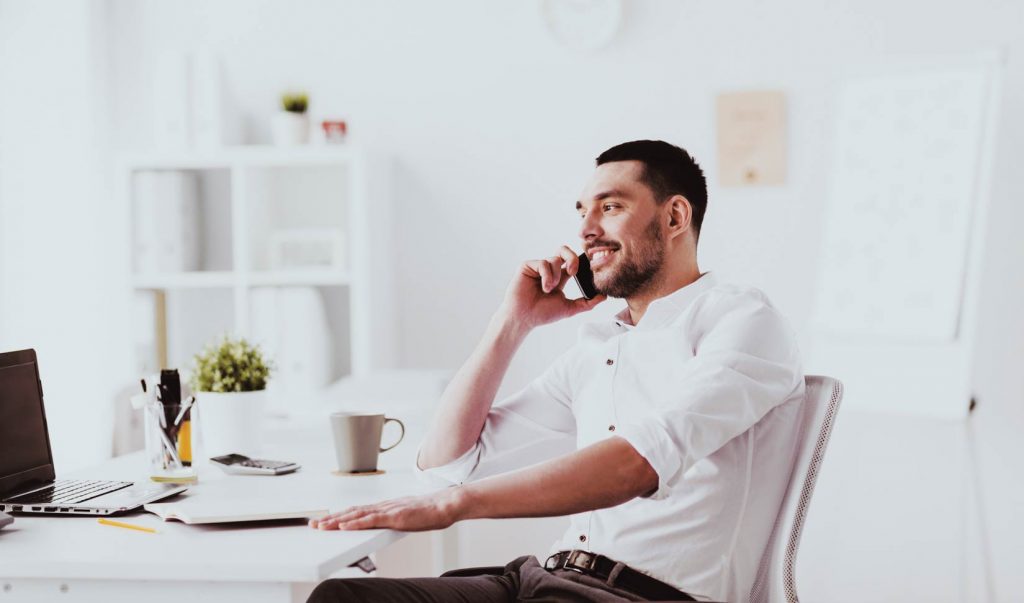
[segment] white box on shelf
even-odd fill
[[[251,293],[251,331],[254,342],[260,345],[275,365],[268,387],[270,397],[269,410],[275,414],[284,415],[306,410],[314,403],[314,397],[332,380],[333,350],[324,299],[316,287],[270,287],[255,289]]]
[[[206,51],[194,53],[192,64],[193,140],[197,147],[211,149],[242,143],[242,130],[239,112],[232,102],[230,92],[225,84],[221,60],[216,54]]]
[[[180,171],[146,171],[135,174],[133,181],[133,208],[135,215],[134,238],[134,269],[137,274],[156,273],[171,273],[198,270],[200,262],[198,181],[194,173]]]
[[[339,228],[291,228],[275,230],[269,235],[270,259],[270,267],[275,270],[295,268],[326,268],[343,270],[345,265],[344,235]]]
[[[192,90],[192,76],[191,57],[186,53],[167,52],[159,55],[150,81],[154,111],[154,139],[159,148],[186,148],[192,145],[193,100],[191,96]]]

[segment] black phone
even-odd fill
[[[579,263],[577,272],[574,277],[584,297],[589,300],[595,297],[599,294],[594,283],[594,277],[587,254],[585,252],[578,255]]]

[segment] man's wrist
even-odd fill
[[[452,523],[471,518],[470,511],[472,507],[471,500],[471,495],[468,489],[464,485],[460,485],[449,488],[442,494],[441,501],[442,507],[446,515],[450,518]]]
[[[506,336],[515,340],[521,340],[525,338],[533,328],[534,326],[521,319],[517,318],[503,307],[492,316],[491,327],[497,334]]]

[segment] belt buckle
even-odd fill
[[[584,573],[592,571],[597,559],[597,555],[583,550],[574,550],[569,552],[563,565],[566,568],[580,573]]]

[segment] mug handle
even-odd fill
[[[393,444],[387,447],[382,447],[379,452],[384,452],[388,451],[392,449],[400,443],[404,437],[405,433],[405,428],[403,423],[399,419],[391,418],[385,418],[384,425],[392,421],[397,423],[401,429],[401,433],[397,441]]]

